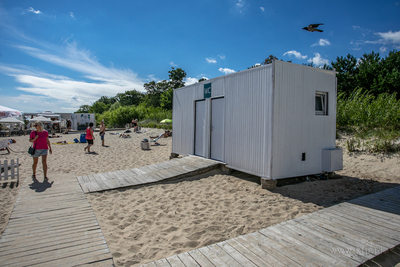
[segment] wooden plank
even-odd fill
[[[231,239],[226,241],[226,243],[230,245],[232,247],[249,260],[256,266],[274,266],[270,264],[263,259],[259,257],[251,251],[242,245],[235,239]]]
[[[240,236],[235,238],[235,241],[239,242],[241,245],[248,249],[253,253],[259,257],[266,261],[270,264],[274,266],[285,266],[285,265],[272,255],[272,253],[264,251],[260,248],[253,243],[256,240],[252,239],[249,235],[243,235],[245,236]]]
[[[156,262],[151,262],[149,263],[145,263],[147,264],[140,265],[140,267],[156,267],[158,266],[154,263]]]
[[[159,267],[171,267],[171,266],[166,259],[161,259],[156,261],[155,262],[156,266]]]
[[[386,212],[398,215],[400,215],[399,207],[393,206],[386,203],[379,203],[380,201],[358,200],[359,201],[350,202],[353,204],[358,204],[358,205]]]
[[[334,238],[330,235],[326,235],[324,231],[319,231],[320,229],[316,227],[308,227],[311,225],[305,225],[293,220],[289,220],[291,221],[287,221],[287,224],[297,229],[301,229],[303,236],[308,237],[313,240],[318,240],[318,243],[322,243],[324,247],[332,252],[341,251],[345,251],[350,253],[342,254],[355,260],[360,264],[375,256],[367,252],[361,254],[357,254],[357,252],[361,247],[363,245],[354,246],[342,241],[338,238]]]
[[[278,227],[275,229],[283,230],[285,231],[280,234],[284,234],[293,238],[294,239],[299,241],[325,254],[341,263],[341,266],[357,266],[364,262],[363,260],[357,260],[353,257],[336,252],[330,249],[336,245],[325,239],[322,239],[316,235],[305,231],[296,225],[292,225],[285,222],[280,225],[283,228]],[[341,251],[345,248],[339,247]],[[338,264],[334,266],[339,266]]]
[[[193,250],[188,252],[189,254],[200,266],[205,267],[214,267],[214,266],[200,251],[196,250]]]
[[[224,262],[225,262],[227,266],[232,266],[232,267],[236,266],[238,267],[243,266],[238,262],[225,251],[219,246],[216,244],[212,244],[214,245],[209,245],[208,248]]]
[[[218,266],[225,267],[223,266],[229,267],[229,265],[227,264],[210,249],[211,248],[205,247],[203,247],[198,249],[213,265]]]
[[[179,259],[183,262],[186,267],[196,267],[200,266],[193,258],[189,253],[185,252],[177,255]]]
[[[243,266],[257,266],[247,258],[234,248],[226,242],[224,241],[222,242],[217,243],[217,245],[227,253],[239,263]]]
[[[97,174],[92,174],[94,175],[87,176],[91,178],[93,182],[97,183],[97,184],[101,189],[101,191],[107,190],[109,189],[108,185],[104,183],[101,177]]]
[[[277,242],[278,243],[282,244],[285,250],[291,250],[295,252],[295,254],[304,255],[309,261],[311,263],[318,266],[336,266],[335,263],[339,263],[335,260],[309,246],[306,246],[297,242],[294,239],[287,236],[281,235],[271,229],[275,226],[271,227],[258,231],[260,233]]]
[[[77,177],[66,177],[60,175],[50,190],[39,193],[29,190],[29,182],[25,181],[22,186],[10,220],[0,240],[0,265],[5,266],[37,265],[44,266],[54,266],[75,265],[94,264],[100,266],[113,266],[112,257],[93,212],[79,185]],[[84,178],[88,182],[88,176]]]
[[[362,235],[367,236],[370,238],[373,237],[381,242],[386,244],[390,247],[393,247],[397,245],[397,241],[392,239],[391,238],[386,236],[385,233],[380,232],[370,227],[365,226],[358,223],[347,220],[342,220],[344,219],[339,217],[332,214],[328,214],[316,212],[317,213],[313,213],[313,215],[317,216],[321,219],[325,221],[325,222],[334,223],[341,226],[341,227],[345,227],[346,231],[356,232]]]
[[[381,231],[386,231],[387,228],[390,231],[394,231],[394,235],[395,235],[400,238],[400,224],[395,224],[389,221],[387,221],[383,220],[378,217],[369,215],[364,213],[360,213],[354,210],[344,209],[339,207],[335,209],[331,209],[329,212],[357,222],[365,223],[365,224],[373,227],[373,226],[377,225],[379,229],[383,230]]]
[[[275,258],[278,261],[277,266],[302,266],[302,265],[288,257],[276,250],[265,241],[265,239],[257,239],[257,235],[261,237],[262,235],[257,232],[240,237],[237,237],[236,240],[261,258],[267,258],[271,256]]]
[[[363,214],[368,214],[366,215],[376,217],[376,219],[384,220],[385,222],[389,222],[396,225],[400,223],[400,217],[397,215],[390,213],[369,208],[346,202],[347,203],[342,203],[335,206],[333,207],[340,208],[350,209]]]
[[[299,224],[311,229],[315,232],[321,233],[323,235],[327,238],[331,240],[335,240],[340,243],[339,247],[343,247],[349,251],[352,251],[352,248],[355,248],[354,253],[358,255],[367,257],[368,259],[375,256],[368,251],[376,250],[376,243],[371,242],[360,237],[341,230],[342,229],[332,227],[326,224],[321,223],[318,225],[312,222],[312,220],[306,220],[301,217],[290,221]],[[361,247],[366,251],[361,254],[357,254],[357,252]]]
[[[385,241],[382,241],[371,236],[367,236],[361,232],[354,231],[350,228],[344,225],[340,225],[326,220],[322,220],[317,217],[319,216],[314,216],[314,212],[311,216],[302,216],[301,218],[317,225],[323,228],[327,229],[344,236],[348,236],[348,237],[358,241],[359,243],[364,243],[366,247],[367,245],[378,250],[385,251],[393,246]]]
[[[172,256],[167,258],[166,259],[171,266],[174,267],[186,267],[185,265],[180,259],[177,255]]]

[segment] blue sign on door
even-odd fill
[[[210,98],[211,96],[211,83],[207,83],[209,84],[204,84],[204,98]]]

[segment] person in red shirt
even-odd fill
[[[92,128],[94,124],[92,122],[89,124],[89,128],[88,126],[86,130],[86,135],[85,137],[88,143],[88,146],[83,149],[86,151],[86,148],[88,152],[91,153],[90,148],[92,145],[93,147],[93,142],[95,138],[94,136],[93,129],[94,128]]]
[[[35,180],[36,178],[36,171],[38,163],[39,158],[41,155],[42,159],[42,162],[44,178],[46,180],[48,180],[47,173],[47,156],[49,151],[51,155],[52,154],[52,150],[51,145],[49,140],[49,136],[48,132],[44,129],[43,123],[39,121],[38,121],[34,123],[34,128],[35,126],[36,130],[31,132],[29,141],[34,143],[33,147],[35,148],[35,153],[36,154],[32,155],[33,159],[33,163],[32,168],[33,172],[32,179]]]

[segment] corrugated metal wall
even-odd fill
[[[277,61],[275,65],[274,104],[273,131],[273,152],[272,174],[273,178],[289,177],[312,174],[321,172],[321,164],[322,148],[335,148],[336,124],[336,78],[335,73],[289,63]],[[328,92],[328,116],[322,115],[315,115],[315,91]],[[302,153],[306,153],[306,160],[302,162]]]
[[[269,176],[271,145],[272,91],[272,64],[231,75],[225,77],[225,103],[226,107],[225,138],[225,162],[232,168],[263,176]]]
[[[173,141],[172,152],[185,155],[194,153],[194,137],[195,101],[204,98],[204,83],[212,83],[212,98],[223,96],[225,100],[224,111],[225,115],[224,124],[224,150],[223,161],[231,168],[269,178],[280,178],[317,173],[321,171],[321,162],[322,148],[335,148],[336,114],[336,77],[334,73],[284,62],[277,61],[272,64],[244,71],[221,77],[175,90],[173,101]],[[329,116],[315,116],[315,91],[329,92]],[[211,112],[211,99],[206,99],[206,106],[207,130],[210,126]],[[207,151],[206,155],[210,155],[210,135],[206,135]],[[301,153],[306,153],[306,161],[301,161]]]

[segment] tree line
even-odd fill
[[[387,56],[381,58],[379,54],[374,52],[366,53],[359,59],[350,54],[346,56],[338,56],[330,65],[316,66],[312,63],[304,65],[326,69],[337,71],[337,84],[338,94],[342,94],[342,98],[351,96],[353,92],[358,91],[364,92],[376,97],[383,93],[390,94],[394,94],[398,100],[400,96],[400,51],[393,50],[389,52]],[[97,113],[96,118],[101,118],[101,114],[116,112],[122,113],[122,108],[126,113],[126,107],[135,106],[137,110],[141,111],[137,114],[139,121],[149,117],[149,111],[164,114],[172,114],[172,104],[173,90],[184,86],[184,80],[187,74],[182,68],[172,68],[168,73],[169,79],[158,82],[153,81],[144,84],[145,93],[135,90],[119,93],[113,97],[103,96],[91,105],[82,105],[75,113]],[[259,64],[249,68],[253,68],[262,65],[270,64],[274,60],[279,60],[276,56],[271,55]],[[113,124],[121,124],[129,122],[132,118],[122,118],[118,119],[113,119]],[[160,116],[154,116],[158,119]]]

